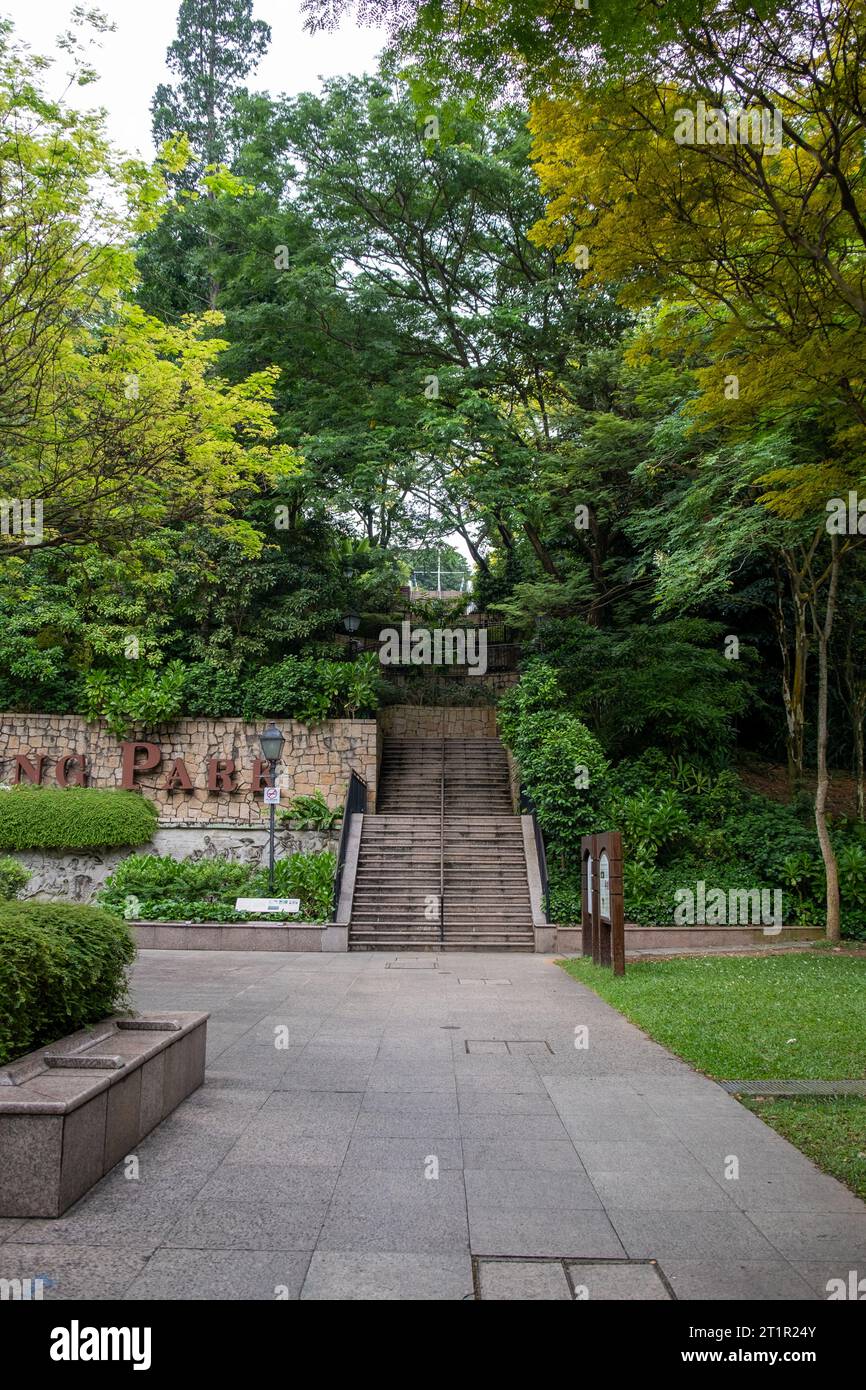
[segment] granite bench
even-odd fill
[[[204,1081],[207,1013],[152,1013],[138,1018],[113,1017],[0,1067],[0,1217],[58,1217],[75,1202]]]

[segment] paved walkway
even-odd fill
[[[0,1276],[44,1278],[47,1298],[302,1299],[636,1298],[807,1300],[826,1297],[826,1280],[866,1272],[866,1207],[719,1088],[674,1058],[545,957],[492,955],[409,956],[142,952],[135,971],[135,998],[139,1008],[211,1009],[207,1083],[138,1147],[138,1179],[119,1166],[61,1220],[0,1221]],[[578,1028],[588,1028],[588,1049],[574,1047]]]

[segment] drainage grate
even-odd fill
[[[655,1260],[622,1260],[582,1259],[578,1257],[482,1257],[473,1257],[475,1299],[485,1301],[673,1301],[675,1295]]]
[[[751,1096],[840,1096],[845,1095],[866,1096],[866,1080],[844,1080],[832,1081],[800,1079],[790,1080],[767,1079],[746,1081],[732,1080],[717,1082],[727,1093]]]

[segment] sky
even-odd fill
[[[157,83],[171,80],[164,63],[166,49],[175,37],[179,0],[92,0],[92,4],[116,23],[116,32],[102,36],[100,49],[94,49],[89,62],[102,75],[97,83],[70,92],[68,100],[85,108],[104,107],[108,113],[108,133],[115,144],[123,150],[150,158],[154,154],[150,131],[150,102]],[[273,31],[270,50],[254,74],[246,80],[249,88],[294,94],[318,87],[318,78],[344,74],[358,74],[375,69],[377,55],[385,42],[385,31],[359,26],[347,17],[338,31],[310,34],[303,31],[299,0],[254,0],[254,17],[266,21]],[[65,92],[69,61],[56,47],[56,36],[68,27],[75,0],[0,0],[0,14],[13,19],[17,36],[38,53],[60,59],[47,86],[53,97]]]

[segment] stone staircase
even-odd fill
[[[388,738],[384,741],[376,815],[364,815],[358,858],[349,935],[350,949],[534,950],[534,935],[521,818],[512,812],[507,757],[497,738],[465,738]]]

